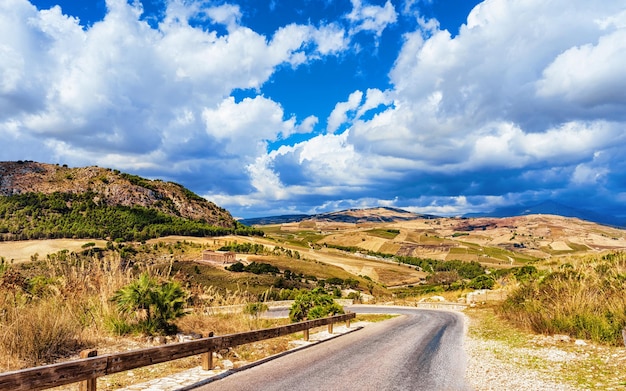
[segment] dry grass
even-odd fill
[[[88,242],[94,242],[97,246],[104,247],[107,242],[103,240],[69,239],[51,239],[49,240],[41,240],[11,241],[0,242],[0,256],[4,257],[8,262],[13,261],[17,263],[29,262],[34,254],[38,254],[40,258],[44,258],[50,254],[54,254],[65,249],[71,251],[80,251],[82,246]]]
[[[622,328],[626,326],[626,293],[623,286],[626,281],[626,254],[619,252],[607,254],[601,257],[570,258],[568,263],[564,264],[544,277],[521,285],[517,290],[513,291],[502,307],[502,313],[513,323],[539,333],[552,334],[557,333],[608,344],[623,345]]]
[[[109,300],[114,291],[130,281],[131,277],[129,270],[123,268],[119,257],[114,256],[102,258],[80,258],[70,253],[62,252],[46,258],[41,267],[42,273],[28,280],[16,269],[10,269],[0,277],[0,291],[3,295],[0,306],[2,332],[0,336],[0,354],[3,358],[2,370],[49,363],[72,354],[81,348],[95,343],[106,328],[106,321],[114,311]]]
[[[114,293],[134,280],[139,273],[146,273],[162,280],[169,279],[171,268],[167,265],[136,263],[132,264],[123,260],[118,252],[109,251],[103,256],[85,256],[62,250],[36,263],[9,267],[4,273],[0,273],[0,371],[11,370],[50,363],[74,356],[83,348],[104,347],[118,343],[112,337],[129,330],[124,326],[128,320],[120,314],[111,299]],[[245,291],[219,291],[212,287],[204,288],[189,286],[191,302],[199,309],[214,305],[244,304],[250,298]],[[191,331],[198,332],[205,329],[219,331],[212,324],[203,329],[194,330],[191,324],[181,324]],[[224,321],[224,325],[232,323]]]

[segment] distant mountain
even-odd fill
[[[173,234],[197,236],[234,233],[239,229],[244,229],[228,211],[197,195],[179,184],[157,180],[152,180],[110,169],[95,166],[78,168],[26,161],[0,162],[0,240],[30,239],[64,237],[118,238],[139,240]]]
[[[262,225],[281,224],[297,222],[307,220],[336,222],[351,223],[355,224],[369,222],[392,222],[413,220],[419,218],[436,218],[437,216],[418,214],[396,208],[384,207],[377,207],[375,208],[353,209],[311,215],[301,214],[288,215],[253,218],[240,220],[240,222],[246,225]]]
[[[535,214],[544,214],[557,215],[565,217],[574,217],[584,220],[612,226],[622,227],[626,226],[626,220],[611,216],[602,215],[591,211],[571,207],[549,200],[547,201],[532,205],[512,206],[499,208],[487,213],[474,213],[466,214],[462,217],[472,218],[473,217],[506,217],[521,216]]]
[[[282,224],[303,221],[301,220],[309,219],[312,215],[300,214],[295,214],[291,215],[287,215],[271,216],[254,218],[242,219],[238,220],[243,224],[248,226],[259,225],[267,225]]]

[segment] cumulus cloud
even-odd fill
[[[596,185],[596,195],[607,190],[617,174],[609,168],[614,161],[597,162],[596,156],[625,146],[626,78],[621,70],[626,64],[624,45],[626,31],[623,8],[618,0],[598,3],[530,0],[522,2],[496,0],[482,3],[474,9],[455,38],[432,23],[422,24],[428,31],[418,30],[405,34],[403,46],[389,74],[393,87],[389,91],[371,90],[364,101],[364,93],[357,89],[343,102],[338,102],[326,121],[329,135],[344,127],[341,144],[331,137],[318,137],[272,158],[291,169],[296,166],[308,177],[326,178],[330,173],[323,163],[329,161],[338,164],[332,172],[349,182],[365,170],[368,174],[363,189],[375,189],[382,198],[381,187],[397,188],[398,197],[391,197],[396,206],[449,214],[480,209],[485,210],[508,203],[526,202],[543,197],[568,197],[580,191],[580,185]],[[361,2],[353,1],[352,21],[360,20]],[[366,199],[364,191],[340,198],[344,201]],[[435,197],[428,202],[414,196],[421,192]],[[348,164],[332,160],[337,155],[348,156]],[[380,107],[369,118],[362,115],[372,107]],[[472,200],[457,198],[457,194],[474,194]],[[496,192],[509,195],[497,198]]]
[[[621,155],[626,143],[626,13],[621,0],[594,2],[579,0],[485,1],[474,8],[456,36],[440,29],[437,20],[415,19],[418,2],[408,1],[401,16],[389,0],[380,6],[352,0],[350,10],[330,21],[286,23],[262,34],[247,26],[241,4],[170,0],[156,25],[143,20],[141,3],[122,0],[106,0],[106,17],[86,27],[57,7],[40,11],[26,0],[0,1],[0,137],[12,146],[1,153],[4,159],[55,160],[76,165],[97,164],[177,180],[234,210],[300,211],[373,203],[451,214],[554,196],[574,200],[582,195],[610,207],[619,201],[610,194],[623,194],[626,168]],[[366,79],[329,104],[326,112],[286,113],[288,103],[263,92],[280,70],[307,70],[331,57],[358,64],[359,38],[382,37],[408,25],[413,26],[400,36],[401,46],[388,73],[388,82],[369,86]]]
[[[241,10],[235,5],[208,6],[201,2],[169,1],[157,29],[142,20],[142,3],[122,0],[106,0],[107,12],[104,19],[86,27],[78,19],[64,15],[59,6],[40,11],[26,0],[8,0],[0,3],[0,137],[11,140],[15,154],[3,154],[7,158],[46,160],[51,159],[77,165],[98,163],[123,169],[164,175],[202,175],[206,167],[224,167],[211,173],[215,176],[221,175],[240,191],[251,188],[245,167],[267,151],[266,143],[298,133],[310,133],[318,121],[314,114],[298,120],[294,115],[285,115],[280,104],[262,96],[259,91],[257,96],[236,103],[230,95],[235,89],[257,91],[283,65],[294,67],[346,50],[348,44],[343,30],[335,24],[307,25],[288,24],[279,28],[268,37],[241,25]],[[220,34],[210,28],[198,27],[189,22],[194,18],[205,19],[227,26],[228,34]],[[218,186],[215,178],[203,186]]]
[[[621,29],[600,37],[597,43],[588,43],[568,49],[555,58],[544,70],[542,79],[538,81],[537,92],[539,96],[553,99],[558,98],[567,102],[574,103],[587,110],[604,105],[626,104],[626,75],[621,71],[626,61],[626,29]]]
[[[334,109],[331,113],[327,121],[329,126],[327,128],[328,132],[333,133],[338,130],[341,125],[348,121],[348,113],[357,109],[361,102],[363,95],[362,91],[356,91],[349,95],[348,101],[344,102],[337,103]]]
[[[351,0],[352,5],[353,7],[351,12],[346,17],[352,24],[351,33],[355,34],[362,31],[373,32],[376,36],[380,37],[383,31],[387,26],[396,22],[397,20],[397,15],[394,7],[391,1],[387,0],[384,6],[370,5],[363,5],[362,0]]]

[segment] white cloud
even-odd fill
[[[211,109],[207,108],[202,112],[202,117],[206,126],[206,130],[209,135],[224,143],[224,148],[227,153],[240,156],[244,160],[248,157],[258,156],[264,153],[266,149],[266,142],[276,140],[279,136],[287,137],[296,131],[294,118],[283,121],[284,112],[276,102],[260,96],[253,98],[246,98],[237,104],[232,96],[225,99],[216,107]],[[311,119],[307,119],[305,126],[310,126]]]
[[[334,133],[343,125],[347,123],[351,124],[356,120],[360,119],[371,110],[376,109],[381,105],[387,107],[393,103],[387,93],[377,89],[368,89],[364,97],[363,92],[358,90],[350,94],[347,101],[337,103],[327,120],[328,125],[326,130],[330,133]]]
[[[582,106],[591,107],[608,104],[626,104],[626,75],[623,71],[626,60],[626,27],[600,37],[597,44],[590,43],[570,48],[558,56],[546,68],[543,73],[543,77],[538,83],[538,94],[543,97],[552,98],[558,98],[568,101],[574,101]]]
[[[580,164],[576,166],[576,167],[572,175],[571,180],[573,184],[580,185],[595,185],[603,178],[608,174],[609,170],[604,167],[600,168],[592,167],[587,164]]]
[[[232,30],[238,25],[242,15],[239,6],[230,4],[224,4],[219,6],[207,9],[207,14],[211,19],[217,23],[223,24],[227,26],[229,30]]]
[[[59,7],[39,11],[26,0],[7,0],[0,3],[0,134],[31,142],[30,152],[18,158],[37,158],[36,150],[48,151],[59,160],[67,159],[79,165],[99,161],[117,162],[119,168],[138,169],[163,165],[166,171],[174,167],[213,164],[219,159],[233,172],[224,175],[245,175],[245,166],[266,151],[266,141],[289,137],[292,133],[309,133],[318,121],[312,115],[298,123],[295,117],[285,118],[281,105],[261,96],[235,104],[229,97],[234,89],[258,90],[284,63],[294,67],[347,49],[346,33],[335,24],[314,26],[291,24],[280,28],[268,37],[240,25],[241,9],[233,5],[210,6],[202,2],[169,1],[164,16],[156,29],[141,20],[142,7],[138,1],[131,4],[124,0],[108,0],[106,17],[90,26],[82,26],[77,19],[63,15]],[[189,21],[194,18],[205,19],[228,26],[228,34],[220,35],[209,28],[195,27]],[[219,130],[209,116],[225,126]],[[242,152],[251,154],[242,159],[234,155]]]
[[[363,93],[357,90],[351,94],[346,102],[340,102],[336,104],[327,121],[328,123],[327,129],[329,133],[333,133],[338,130],[341,125],[348,121],[348,113],[357,109],[360,105],[363,97]]]
[[[250,175],[252,185],[256,190],[255,198],[275,200],[282,200],[287,198],[288,193],[282,184],[277,174],[270,168],[271,161],[267,155],[257,158],[254,164],[247,165],[247,169]]]
[[[341,52],[347,49],[349,45],[349,40],[344,29],[343,29],[334,23],[332,24],[324,25],[317,29],[312,29],[312,36],[317,45],[317,52],[322,55],[326,55]]]
[[[362,31],[369,31],[373,32],[379,37],[381,36],[383,31],[389,24],[394,24],[397,20],[397,15],[394,7],[391,1],[387,0],[384,6],[370,5],[363,5],[361,0],[351,0],[353,8],[351,12],[346,17],[353,25],[351,31],[352,35]]]
[[[359,108],[356,114],[356,118],[360,118],[369,111],[377,108],[382,105],[385,106],[391,105],[392,101],[386,93],[378,89],[367,89],[366,94],[365,101]]]

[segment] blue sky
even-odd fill
[[[591,2],[587,0],[337,0],[206,1],[188,0],[37,0],[2,0],[0,10],[0,160],[31,160],[75,166],[99,165],[151,178],[176,181],[241,217],[323,212],[349,208],[388,206],[424,213],[456,215],[548,200],[605,214],[626,216],[626,71],[626,8],[622,0]]]

